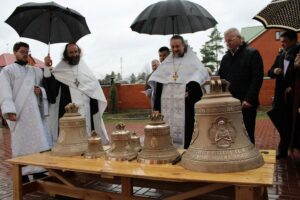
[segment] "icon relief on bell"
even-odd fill
[[[208,132],[209,133],[209,137],[213,144],[220,148],[229,148],[234,141],[235,140],[236,132],[233,126],[229,120],[227,118],[223,117],[219,117],[217,118],[216,118]]]

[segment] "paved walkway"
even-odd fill
[[[295,164],[292,160],[287,160],[278,162],[277,161],[273,187],[268,188],[268,195],[270,200],[300,200],[300,166]],[[11,166],[3,161],[11,157],[10,142],[10,132],[6,129],[0,129],[0,200],[8,200],[12,198]],[[276,149],[279,140],[278,135],[274,127],[268,119],[258,119],[256,127],[256,139],[257,147],[261,149]],[[143,188],[135,188],[135,193],[139,195],[152,197],[155,198],[163,198],[165,194],[153,189]],[[137,134],[142,136],[145,123],[137,121],[137,123],[133,122],[128,122],[126,126],[128,130],[135,131]],[[54,199],[43,194],[37,193],[33,195],[29,195],[24,198],[29,200],[38,199]],[[208,199],[214,199],[221,200],[230,199],[223,196],[214,196]],[[110,123],[106,124],[109,134],[114,128],[114,124]],[[116,191],[120,190],[119,186],[115,185],[113,190]],[[201,199],[206,199],[208,198],[198,198]]]

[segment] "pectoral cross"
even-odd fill
[[[77,89],[80,83],[76,77],[74,84],[76,85]]]
[[[177,72],[174,72],[173,78],[176,83],[176,79],[177,80],[179,76],[178,76]]]

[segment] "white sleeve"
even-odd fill
[[[16,113],[16,110],[15,105],[13,100],[12,91],[11,79],[8,71],[4,69],[3,69],[0,74],[0,104],[2,113],[5,118],[7,113]]]
[[[51,77],[51,72],[49,68],[47,67],[45,67],[44,70],[44,77],[47,78]]]

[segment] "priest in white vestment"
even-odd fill
[[[27,64],[29,45],[23,42],[19,42],[14,45],[14,53],[16,57],[16,62],[3,68],[0,75],[0,102],[2,113],[8,124],[11,134],[11,139],[12,157],[21,156],[48,150],[52,147],[51,137],[47,127],[48,106],[47,97],[44,89],[40,85],[43,77],[41,69]],[[46,170],[36,167],[28,166],[22,168],[22,174],[25,175],[39,173]]]
[[[63,55],[63,60],[57,64],[57,66],[50,70],[50,68],[46,67],[44,70],[44,76],[43,83],[44,83],[50,105],[50,119],[49,123],[51,132],[53,135],[53,140],[56,141],[59,133],[58,121],[64,115],[65,111],[64,107],[69,103],[76,103],[79,107],[79,113],[86,118],[86,129],[89,136],[92,130],[95,130],[101,138],[103,145],[107,145],[109,141],[102,117],[107,105],[107,102],[99,82],[86,64],[81,58],[81,50],[76,43],[70,43],[65,46],[65,49]],[[52,62],[50,56],[45,57],[46,66],[51,66]]]
[[[201,99],[202,95],[201,85],[209,78],[207,71],[196,55],[185,43],[183,38],[178,35],[174,35],[170,41],[172,52],[164,61],[160,66],[151,76],[148,83],[157,83],[156,88],[154,106],[154,113],[161,112],[165,120],[170,126],[171,137],[175,146],[187,149],[190,144],[194,127],[194,104]]]

